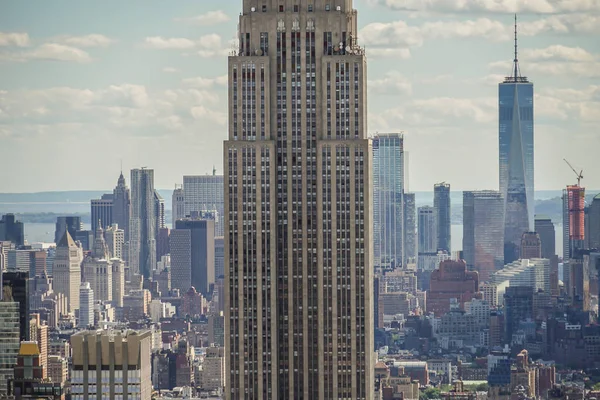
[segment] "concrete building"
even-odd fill
[[[500,192],[494,191],[464,191],[463,196],[463,250],[468,269],[479,272],[479,278],[482,283],[489,280],[493,272],[502,268],[504,264],[504,216],[504,201]]]
[[[436,216],[437,226],[437,244],[438,250],[444,251],[448,254],[451,254],[452,249],[451,244],[451,209],[450,188],[450,184],[443,182],[434,185],[434,208]]]
[[[66,359],[57,355],[50,355],[48,358],[48,372],[47,376],[53,382],[60,383],[64,385],[67,381],[69,369],[68,368],[68,363]]]
[[[82,250],[73,240],[68,230],[67,230],[57,245],[53,268],[53,287],[55,292],[63,294],[66,297],[70,312],[73,313],[79,308],[79,288],[81,280],[81,264],[83,259]]]
[[[175,185],[175,188],[172,195],[172,225],[173,227],[176,221],[185,217],[186,216],[185,211],[185,202],[184,191],[183,186],[179,185]]]
[[[501,286],[503,282],[508,282],[508,286],[526,286],[534,288],[534,290],[542,290],[547,293],[550,293],[550,260],[537,258],[539,259],[528,259],[518,260],[506,265],[503,269],[496,272],[492,275],[491,282],[497,287]]]
[[[224,236],[224,196],[223,175],[216,175],[216,171],[213,170],[213,175],[183,176],[184,206],[184,217],[191,216],[193,212],[212,211],[216,211],[217,215],[215,222],[215,236]]]
[[[129,237],[129,266],[133,273],[138,273],[142,275],[146,278],[150,277],[152,272],[156,266],[156,230],[157,226],[156,215],[157,215],[156,206],[154,184],[154,170],[142,168],[141,169],[131,169],[131,207]]]
[[[103,231],[101,227],[97,227],[96,236],[92,253],[84,259],[83,266],[83,281],[88,282],[96,300],[108,302],[112,302],[113,284],[112,268],[109,256],[108,246],[104,240]]]
[[[397,268],[395,270],[386,272],[384,275],[379,278],[380,283],[381,293],[406,292],[414,295],[417,291],[417,278],[415,271]]]
[[[528,286],[512,286],[507,288],[504,295],[505,329],[505,338],[508,343],[511,343],[513,334],[517,332],[519,324],[522,321],[533,318],[533,295],[534,291],[532,287]]]
[[[77,333],[71,337],[73,352],[71,375],[71,391],[73,400],[84,400],[102,393],[102,397],[110,400],[123,399],[127,398],[131,399],[150,400],[152,395],[151,364],[150,359],[152,343],[151,338],[152,334],[149,330],[139,331],[85,331]],[[101,370],[101,365],[112,366],[109,370]]]
[[[352,9],[352,1],[317,0],[311,3],[290,1],[257,3],[253,0],[243,0],[239,24],[240,46],[229,59],[229,136],[224,145],[225,187],[225,247],[226,316],[227,380],[226,399],[254,398],[367,399],[374,393],[373,363],[372,212],[371,149],[367,134],[366,57],[354,38],[358,35],[357,12]],[[256,104],[256,112],[242,111]]]
[[[438,268],[431,273],[430,284],[430,288],[427,293],[427,312],[433,312],[435,316],[441,316],[450,311],[451,300],[455,298],[464,310],[464,302],[480,297],[478,273],[474,271],[467,271],[466,265],[464,261],[457,261],[447,260],[442,262]]]
[[[479,330],[488,329],[490,324],[490,304],[486,300],[480,299],[473,299],[465,303],[464,308],[467,314],[474,315],[475,323]]]
[[[156,226],[155,227],[155,234],[158,241],[158,235],[161,229],[166,228],[165,217],[165,202],[161,195],[159,194],[157,190],[154,190],[154,202],[155,222]],[[158,260],[161,256],[157,256]]]
[[[48,326],[46,322],[41,320],[40,314],[35,313],[31,314],[30,323],[30,328],[29,339],[36,342],[38,346],[40,354],[40,363],[46,370],[48,367]]]
[[[8,381],[14,377],[14,368],[19,350],[20,342],[19,303],[3,298],[0,301],[0,328],[0,397],[8,395]]]
[[[404,158],[403,135],[398,133],[384,134],[377,133],[372,141],[373,161],[373,219],[374,265],[378,267],[392,266],[391,267],[403,265],[403,243],[404,221],[403,214],[404,172]]]
[[[116,258],[124,261],[124,250],[123,252],[125,241],[125,231],[118,226],[120,225],[114,223],[104,231],[104,235],[110,258]]]
[[[418,208],[418,256],[417,265],[419,270],[433,270],[436,266],[438,245],[437,240],[438,231],[437,224],[437,214],[434,208],[429,206],[423,206]]]
[[[415,194],[405,192],[403,196],[404,226],[404,244],[403,248],[404,252],[405,264],[410,263],[415,263],[417,254],[417,234],[416,232],[417,228],[416,205]]]
[[[0,221],[0,242],[5,241],[12,242],[16,246],[23,246],[25,241],[24,226],[22,222],[16,220],[15,214],[5,214]]]
[[[498,304],[498,300],[497,285],[490,283],[483,283],[479,285],[479,289],[483,296],[483,300],[487,302],[491,307],[496,307]]]
[[[201,385],[202,390],[210,391],[215,390],[223,390],[225,386],[226,376],[227,376],[225,368],[225,352],[223,347],[213,346],[206,348],[206,354],[203,362],[202,362]]]
[[[539,235],[535,232],[524,232],[521,239],[520,250],[520,259],[538,259],[542,257],[542,250],[541,241]]]
[[[535,215],[535,232],[539,235],[541,243],[541,258],[545,258],[549,259],[556,254],[555,244],[556,238],[555,233],[555,229],[554,225],[549,217],[541,215]]]
[[[110,260],[112,280],[112,301],[115,307],[123,307],[123,298],[125,295],[125,263],[119,259],[114,258]]]
[[[113,221],[113,199],[114,197],[112,193],[107,194],[103,194],[100,199],[91,199],[91,231],[96,232],[99,227],[106,229],[112,225]]]
[[[82,282],[79,289],[80,299],[79,318],[78,323],[78,327],[85,329],[95,326],[94,321],[94,292],[91,288],[89,282]]]
[[[113,222],[123,229],[124,233],[124,243],[129,242],[130,217],[131,213],[131,199],[130,190],[127,186],[123,174],[121,172],[116,186],[113,191],[113,213],[112,211]],[[127,260],[128,254],[124,253],[124,260]]]

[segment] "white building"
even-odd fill
[[[123,248],[125,241],[125,233],[123,229],[119,228],[118,224],[114,223],[104,232],[107,247],[109,252],[109,256],[113,258],[117,258],[123,260]]]
[[[67,230],[57,245],[53,266],[53,288],[55,292],[63,294],[67,299],[69,310],[72,313],[79,308],[79,288],[81,281],[81,265],[83,258],[82,249],[73,239]]]
[[[86,282],[82,282],[79,289],[80,297],[79,320],[78,327],[83,328],[94,327],[94,292],[91,288],[90,283]]]
[[[175,227],[175,221],[180,219],[185,218],[186,214],[185,213],[185,207],[184,190],[182,186],[176,185],[172,195],[172,226]]]
[[[223,175],[216,175],[213,170],[213,175],[183,176],[184,207],[185,215],[191,215],[192,212],[211,211],[217,211],[217,220],[215,220],[215,236],[224,236],[223,218],[224,214],[224,197]]]
[[[483,295],[483,300],[487,301],[490,307],[496,307],[498,304],[498,299],[497,286],[491,283],[482,283],[478,286]]]
[[[481,329],[489,328],[490,322],[490,306],[488,302],[484,300],[478,299],[473,299],[470,301],[465,303],[464,307],[466,312],[474,316],[476,325]]]
[[[535,291],[542,289],[545,293],[550,293],[550,261],[547,259],[524,259],[518,260],[506,265],[502,270],[494,272],[491,280],[493,284],[499,285],[507,280],[510,286],[526,286],[533,287]]]
[[[222,347],[217,347],[213,346],[206,349],[206,355],[202,363],[201,384],[201,389],[209,391],[223,389],[226,382],[224,348]]]

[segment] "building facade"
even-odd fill
[[[82,230],[83,226],[81,222],[81,217],[77,216],[58,216],[55,229],[55,240],[54,242],[58,244],[63,237],[66,231],[68,231],[71,237],[75,239],[77,232]]]
[[[438,266],[430,260],[437,260],[437,252],[438,244],[437,240],[438,232],[437,214],[434,208],[430,206],[423,206],[418,208],[418,259],[417,264],[419,269],[427,269],[431,270]]]
[[[113,213],[112,211],[113,222],[117,224],[120,228],[124,230],[124,241],[129,242],[129,231],[131,207],[131,197],[130,190],[127,186],[122,171],[121,173],[116,186],[113,191]]]
[[[437,223],[437,244],[438,250],[446,251],[450,255],[452,250],[451,243],[451,209],[450,184],[443,182],[434,185],[434,206]]]
[[[223,196],[224,190],[224,185],[223,175],[218,175],[213,171],[212,175],[183,176],[184,213],[183,217],[191,216],[193,212],[212,211],[217,211],[217,215],[215,227],[215,236],[223,236],[224,232],[224,200]]]
[[[403,135],[398,133],[390,134],[376,134],[372,141],[373,161],[373,221],[374,265],[379,267],[388,266],[396,267],[403,264],[403,250],[404,212],[403,208],[404,176],[404,158]]]
[[[78,326],[80,328],[86,329],[94,326],[94,292],[88,282],[82,282],[79,289],[80,299],[79,317]]]
[[[131,207],[129,237],[129,266],[134,273],[138,273],[148,278],[156,266],[156,230],[157,224],[156,219],[154,181],[154,170],[142,168],[140,169],[131,169]]]
[[[186,216],[185,211],[185,201],[184,190],[181,185],[176,185],[172,195],[172,225],[173,227],[176,221],[185,217]]]
[[[79,288],[81,281],[81,265],[83,258],[82,249],[76,244],[67,230],[57,245],[53,268],[53,288],[55,292],[63,294],[66,297],[70,313],[74,313],[79,307]]]
[[[14,368],[19,350],[20,342],[20,332],[19,303],[3,298],[0,301],[0,319],[3,323],[0,323],[0,397],[8,395],[8,381],[14,377]]]
[[[407,193],[405,192],[403,196],[404,226],[404,244],[403,248],[404,252],[404,262],[416,262],[417,250],[417,227],[416,204],[415,193]]]
[[[584,212],[585,206],[585,188],[575,185],[571,185],[563,190],[562,202],[563,200],[563,259],[566,260],[570,258],[580,249],[584,248],[585,232],[585,216]]]
[[[110,194],[105,194],[99,199],[91,199],[91,230],[95,233],[99,225],[102,229],[106,229],[112,225],[113,221],[113,200],[114,196],[111,192]]]
[[[317,0],[313,2],[244,0],[239,23],[240,47],[229,59],[229,137],[224,146],[225,177],[225,221],[226,343],[227,399],[312,398],[368,399],[374,392],[373,355],[371,147],[366,134],[366,61],[363,49],[356,45],[357,15],[350,0],[341,1]]]
[[[541,215],[535,215],[535,232],[539,235],[541,243],[541,257],[549,259],[553,257],[556,253],[556,243],[555,228],[553,223],[550,217],[545,216]]]
[[[0,221],[0,241],[8,241],[13,243],[17,246],[23,246],[25,237],[24,232],[24,224],[21,222],[16,220],[15,214],[7,214],[3,215]]]

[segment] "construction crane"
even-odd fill
[[[577,186],[580,186],[580,182],[583,177],[582,172],[583,174],[583,170],[582,170],[579,172],[577,172],[575,168],[565,159],[563,159],[576,175],[577,177]]]

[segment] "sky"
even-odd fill
[[[236,35],[241,0],[162,0],[92,1],[66,0],[49,2],[1,1],[0,7],[0,192],[29,192],[63,190],[97,190],[114,188],[120,171],[143,166],[155,169],[155,186],[166,190],[181,182],[183,175],[211,173],[213,165],[222,173],[222,143],[227,137],[227,58]],[[448,181],[454,190],[498,189],[498,83],[510,73],[513,56],[514,13],[518,13],[520,71],[535,84],[535,186],[537,190],[559,189],[577,180],[562,158],[584,171],[583,186],[600,189],[600,0],[354,0],[359,20],[358,43],[366,48],[368,63],[368,133],[404,131],[408,163],[408,190],[429,191],[435,182]]]

